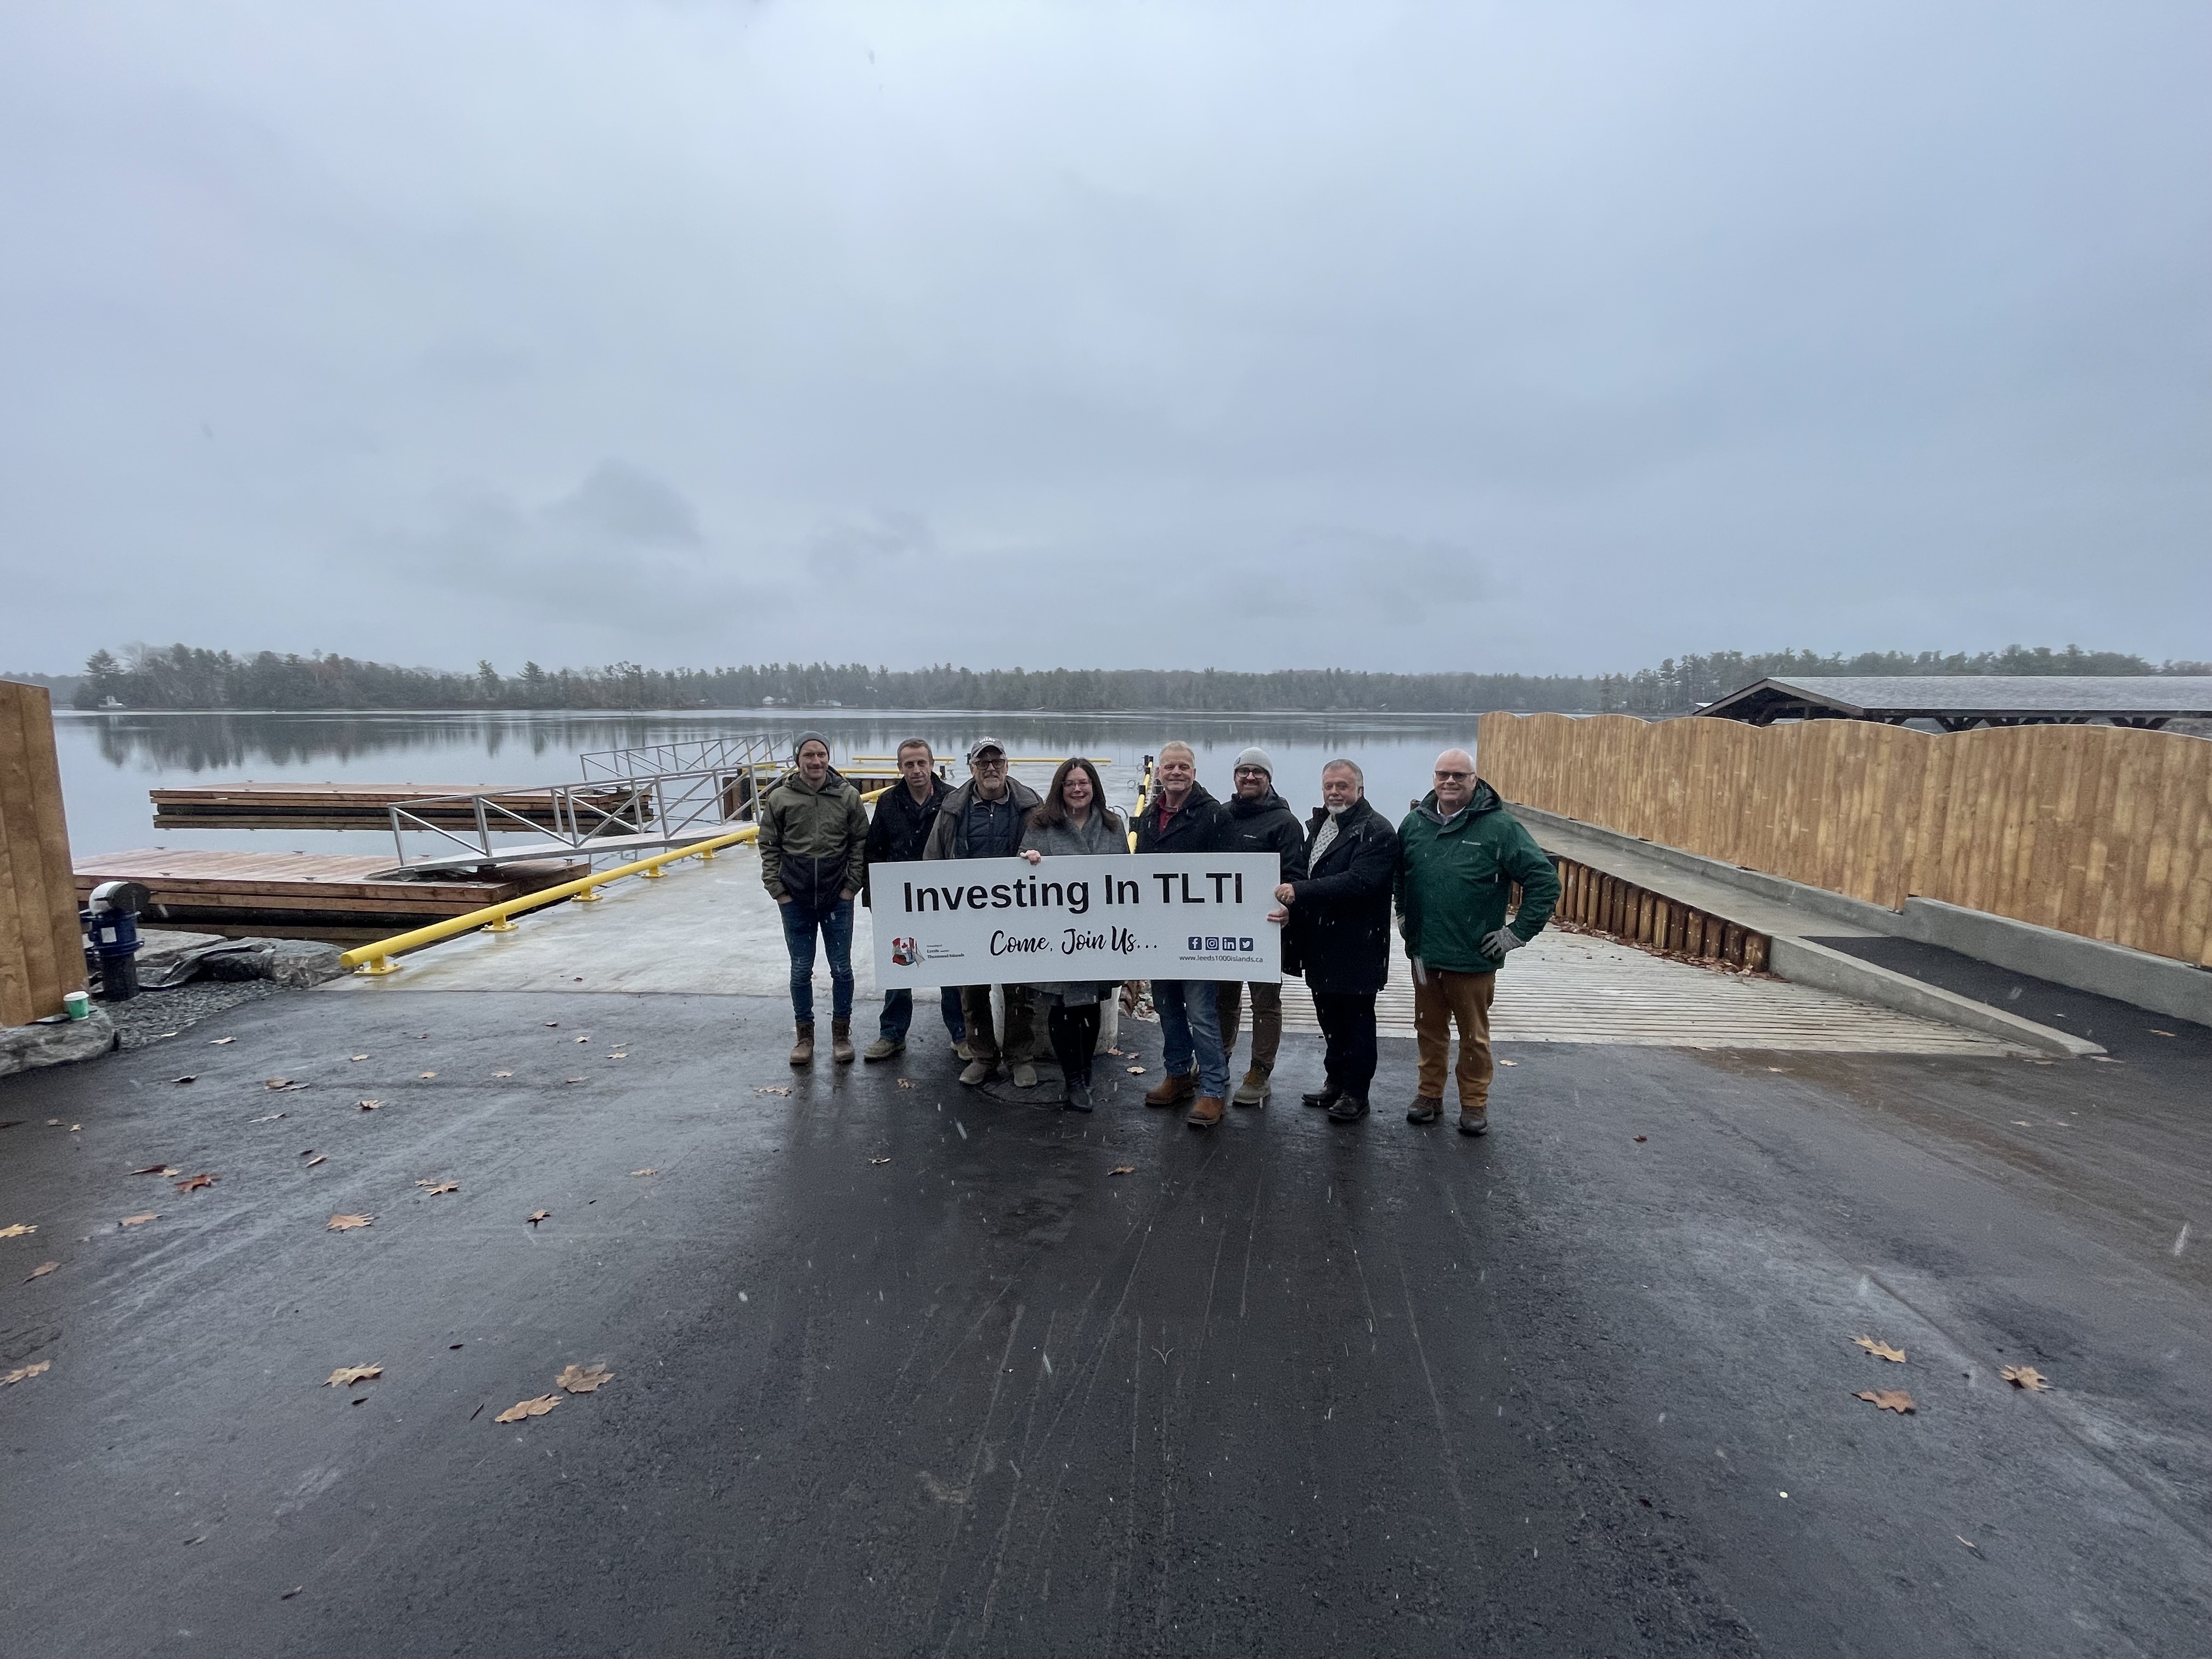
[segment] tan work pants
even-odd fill
[[[1281,993],[1279,982],[1249,982],[1252,1018],[1251,1069],[1271,1073],[1279,1054],[1282,1031]],[[1217,984],[1217,1002],[1224,1056],[1233,1054],[1239,1031],[1242,994],[1248,987],[1243,983],[1231,981]]]
[[[1415,1020],[1418,1051],[1418,1095],[1442,1100],[1449,1054],[1451,1024],[1457,1022],[1461,1052],[1456,1072],[1462,1113],[1485,1110],[1494,1068],[1489,1038],[1489,1016],[1496,985],[1496,973],[1464,973],[1428,968],[1415,984]]]

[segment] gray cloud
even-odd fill
[[[2212,27],[2202,6],[1787,9],[1745,4],[1336,7],[705,7],[494,0],[376,6],[99,0],[0,12],[0,314],[9,320],[0,415],[0,658],[58,669],[123,636],[329,649],[465,665],[493,647],[549,661],[779,656],[1181,663],[1194,653],[1161,608],[1205,625],[1204,659],[1224,665],[1600,669],[1717,646],[1960,647],[2070,640],[2203,658],[2212,604],[2212,206],[2197,178],[2212,120],[2197,84]]]

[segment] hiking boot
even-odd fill
[[[1436,1121],[1440,1115],[1442,1103],[1440,1097],[1416,1096],[1407,1114],[1407,1121],[1415,1124],[1425,1124]]]
[[[1086,1083],[1070,1082],[1066,1086],[1065,1107],[1068,1109],[1090,1114],[1094,1109],[1091,1085]]]
[[[811,1021],[795,1022],[796,1041],[789,1054],[789,1063],[795,1067],[811,1065],[814,1053],[814,1024]]]
[[[850,1020],[832,1020],[832,1060],[838,1064],[851,1064],[857,1056],[850,1037]]]
[[[1459,1133],[1464,1135],[1479,1136],[1486,1133],[1489,1127],[1486,1105],[1471,1109],[1462,1108],[1458,1125]]]
[[[879,1036],[861,1054],[863,1061],[872,1063],[891,1059],[903,1050],[905,1042]]]
[[[1266,1070],[1254,1067],[1248,1070],[1231,1097],[1232,1103],[1238,1107],[1258,1107],[1264,1104],[1271,1094],[1270,1073]]]
[[[1205,1129],[1213,1127],[1220,1121],[1224,1111],[1224,1102],[1219,1096],[1203,1095],[1194,1100],[1186,1117],[1186,1122],[1194,1128]]]
[[[1342,1091],[1331,1084],[1320,1091],[1304,1093],[1301,1097],[1302,1104],[1307,1107],[1326,1109],[1334,1105],[1342,1094]]]
[[[1036,1087],[1039,1078],[1034,1065],[1027,1060],[1012,1063],[1011,1069],[1011,1079],[1013,1085],[1018,1088],[1028,1089]]]
[[[1167,1075],[1144,1096],[1144,1103],[1150,1108],[1169,1108],[1196,1094],[1199,1073],[1194,1069],[1186,1073]]]
[[[1346,1122],[1360,1121],[1369,1115],[1370,1104],[1364,1098],[1341,1094],[1328,1109],[1328,1116],[1333,1121]]]
[[[990,1079],[995,1070],[995,1063],[975,1059],[960,1073],[958,1080],[961,1084],[970,1086],[978,1086]]]
[[[974,1056],[968,1042],[963,1040],[952,1043],[951,1049],[954,1057],[966,1062],[973,1060]]]

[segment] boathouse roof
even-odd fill
[[[1955,732],[1982,726],[2108,723],[2155,728],[2177,717],[2212,718],[2212,676],[1822,676],[1765,678],[1705,705],[1698,713],[1764,726],[1778,720],[1855,719],[1895,724],[1925,719]]]

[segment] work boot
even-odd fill
[[[1326,1109],[1333,1106],[1341,1096],[1342,1091],[1331,1083],[1319,1091],[1304,1093],[1301,1097],[1302,1104],[1307,1107]]]
[[[1471,1108],[1462,1107],[1458,1126],[1459,1133],[1470,1136],[1481,1136],[1488,1132],[1486,1103]]]
[[[1347,1122],[1359,1121],[1369,1115],[1370,1109],[1369,1103],[1364,1098],[1346,1094],[1340,1096],[1329,1108],[1328,1115],[1333,1121]]]
[[[1218,1096],[1203,1095],[1195,1099],[1185,1120],[1190,1127],[1201,1129],[1211,1128],[1219,1122],[1224,1112],[1224,1101]]]
[[[811,1021],[795,1022],[796,1041],[789,1056],[789,1063],[795,1067],[811,1065],[814,1052],[814,1023]]]
[[[1013,1062],[1010,1069],[1011,1080],[1013,1085],[1018,1088],[1027,1089],[1035,1087],[1038,1080],[1037,1073],[1034,1065],[1027,1060]]]
[[[974,1055],[966,1040],[955,1042],[951,1047],[953,1056],[965,1062],[974,1060]]]
[[[1439,1097],[1416,1095],[1407,1115],[1407,1121],[1415,1124],[1425,1124],[1436,1121],[1440,1115],[1442,1102]]]
[[[851,1064],[857,1056],[850,1037],[850,1020],[832,1019],[832,1053],[834,1061],[838,1064]]]
[[[905,1045],[902,1042],[879,1036],[861,1054],[864,1061],[872,1063],[890,1059],[902,1052]]]
[[[1091,1085],[1087,1082],[1070,1082],[1066,1085],[1066,1109],[1088,1114],[1094,1109]]]
[[[1170,1108],[1196,1093],[1198,1082],[1198,1072],[1194,1069],[1186,1073],[1167,1075],[1144,1096],[1144,1103],[1150,1108]]]
[[[1232,1103],[1239,1107],[1258,1107],[1264,1104],[1272,1093],[1269,1071],[1255,1066],[1248,1070],[1231,1097]]]
[[[958,1082],[969,1086],[978,1086],[989,1079],[995,1071],[995,1063],[978,1059],[972,1060],[960,1073]]]

